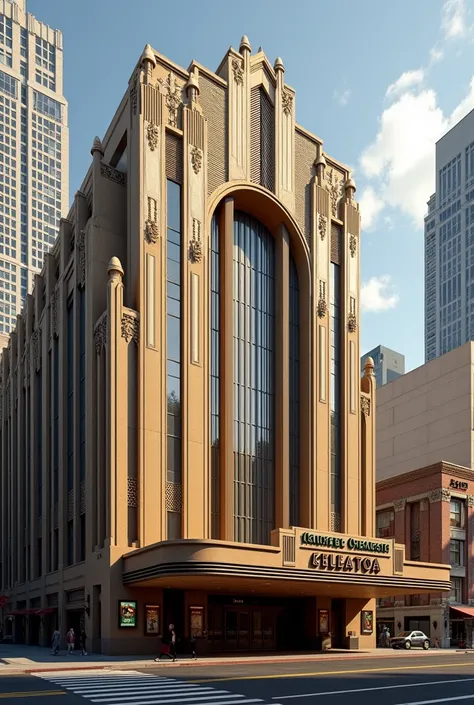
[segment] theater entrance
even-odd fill
[[[303,605],[306,600],[299,600],[244,598],[231,598],[210,595],[208,603],[208,638],[213,652],[238,652],[288,650],[306,648],[306,632],[303,627],[304,613]]]

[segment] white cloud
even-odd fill
[[[362,284],[361,291],[361,307],[363,311],[372,312],[380,312],[395,308],[399,301],[399,296],[395,293],[391,284],[391,278],[387,275],[376,277],[372,277],[366,282]]]
[[[438,105],[435,91],[431,89],[424,89],[415,94],[410,92],[402,94],[383,112],[379,122],[379,130],[373,142],[365,149],[360,158],[360,163],[363,174],[369,179],[374,179],[372,200],[384,201],[386,205],[397,208],[413,218],[416,225],[421,227],[426,210],[426,202],[435,189],[435,142],[474,107],[474,76],[466,95],[450,115],[446,116]],[[361,205],[361,216],[364,221],[364,212]],[[369,221],[373,216],[369,206]]]
[[[430,64],[432,65],[442,60],[444,54],[443,50],[435,46],[431,48],[430,53]]]
[[[468,29],[467,22],[467,11],[465,3],[465,0],[446,0],[443,7],[442,14],[442,30],[446,39],[454,39],[462,37],[466,34]]]
[[[371,230],[376,224],[380,213],[383,209],[385,205],[384,201],[377,195],[372,187],[368,186],[363,192],[359,200],[361,216],[361,225],[364,230]]]
[[[402,74],[397,81],[389,85],[386,92],[386,98],[393,98],[406,91],[410,88],[423,82],[425,75],[425,71],[421,68],[416,70],[407,71]]]
[[[333,92],[333,98],[342,106],[346,106],[349,101],[349,99],[351,95],[351,89],[347,89],[342,92],[340,92],[336,90]]]

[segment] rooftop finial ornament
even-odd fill
[[[110,279],[122,279],[124,274],[124,270],[118,257],[114,256],[110,259],[108,266],[108,274]]]
[[[91,153],[93,156],[95,152],[99,152],[103,157],[104,151],[103,146],[101,141],[99,137],[97,135],[94,139],[93,144],[91,149]]]
[[[200,92],[199,84],[195,73],[191,72],[187,81],[184,87],[187,97],[190,102],[196,101],[198,96],[199,96]]]
[[[251,46],[248,37],[245,35],[243,35],[240,43],[239,52],[240,54],[244,55],[245,51],[251,53]]]
[[[355,194],[356,190],[356,186],[355,182],[349,174],[349,177],[345,183],[345,188],[346,198],[348,202],[352,202],[354,199]]]
[[[275,72],[280,71],[284,72],[285,70],[283,62],[281,58],[282,57],[277,57],[274,63],[274,68]]]
[[[365,361],[364,366],[364,376],[367,377],[374,376],[374,361],[372,357],[368,356]]]

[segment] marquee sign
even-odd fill
[[[301,545],[314,546],[324,548],[365,552],[381,554],[390,554],[390,543],[354,538],[351,537],[347,539],[340,536],[329,536],[317,534],[309,532],[304,532],[301,536]]]
[[[331,572],[356,573],[376,575],[381,572],[380,564],[377,558],[373,558],[347,555],[347,556],[323,553],[313,553],[311,559],[310,565],[314,568],[324,571]]]

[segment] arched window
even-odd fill
[[[255,543],[268,543],[274,526],[275,504],[275,240],[259,221],[240,212],[234,214],[233,286],[234,318],[233,323],[234,345],[234,537],[236,541]]]

